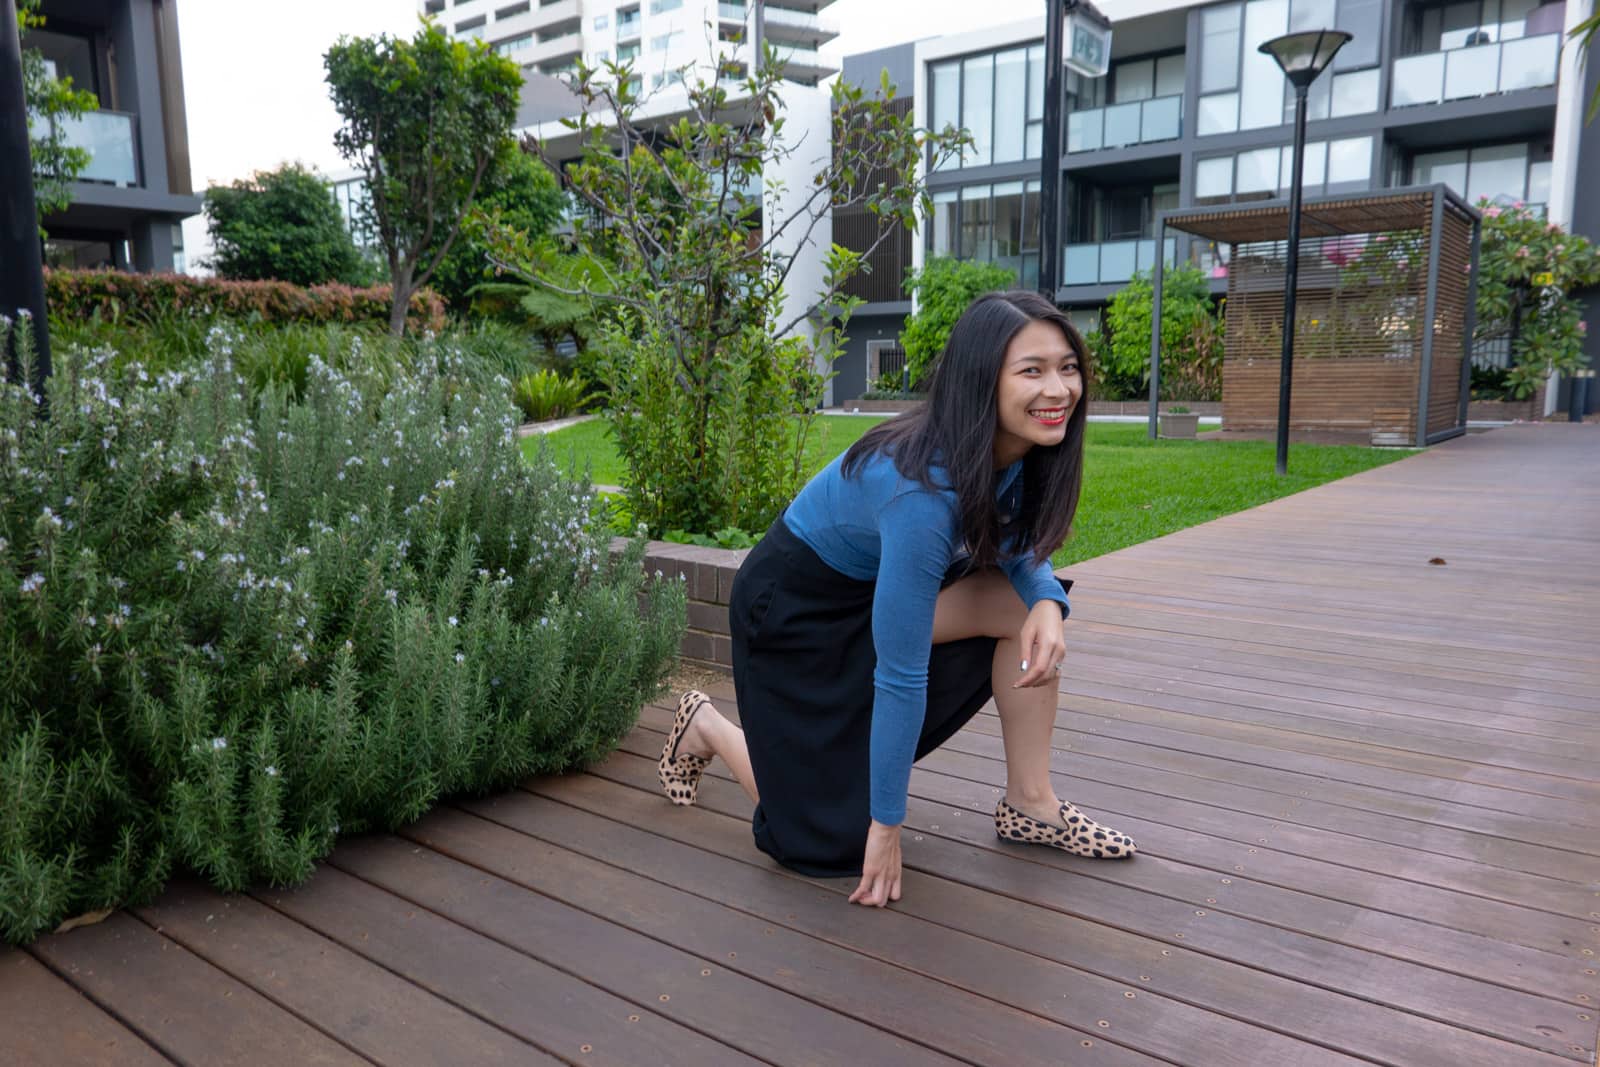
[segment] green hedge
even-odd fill
[[[587,764],[611,750],[670,671],[685,620],[682,584],[643,576],[643,542],[615,562],[590,487],[566,478],[546,456],[523,462],[505,382],[482,373],[448,340],[421,347],[416,365],[336,370],[312,355],[300,400],[272,382],[258,393],[231,369],[232,336],[221,330],[207,360],[155,374],[106,350],[61,346],[47,399],[0,384],[0,936],[22,944],[72,915],[151,899],[175,869],[194,870],[222,889],[302,880],[342,832],[393,827],[417,817],[444,795],[500,788],[525,776]]]
[[[359,288],[336,284],[303,287],[279,281],[232,281],[175,274],[138,274],[109,270],[83,271],[45,270],[46,300],[52,317],[66,321],[111,320],[180,314],[252,319],[275,324],[388,323],[392,289],[387,285]],[[407,328],[410,332],[439,332],[445,324],[444,302],[429,289],[413,295],[408,311]]]

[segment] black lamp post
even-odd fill
[[[1305,133],[1307,117],[1307,94],[1309,87],[1330,63],[1339,49],[1352,38],[1351,34],[1336,30],[1314,30],[1283,35],[1260,45],[1258,51],[1275,58],[1294,89],[1296,98],[1285,285],[1284,314],[1277,433],[1276,470],[1279,475],[1287,474],[1287,465],[1295,314]]]
[[[14,332],[32,327],[34,336],[36,386],[42,394],[44,380],[50,373],[48,326],[46,320],[40,244],[36,214],[30,146],[18,28],[13,0],[0,0],[0,189],[4,194],[0,204],[0,313],[15,319]],[[5,373],[14,380],[19,373],[16,352],[17,336],[13,331],[5,348]]]

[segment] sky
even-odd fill
[[[342,35],[369,36],[381,33],[410,36],[417,28],[417,0],[274,0],[270,3],[248,3],[237,0],[187,0],[180,7],[180,32],[192,177],[197,192],[297,159],[327,174],[347,169],[331,141],[340,121],[326,93],[322,55]],[[924,36],[958,32],[1042,15],[1046,0],[838,0],[822,12],[841,29],[841,36],[823,50],[835,59]]]

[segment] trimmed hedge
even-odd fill
[[[175,274],[137,274],[111,270],[79,271],[45,270],[46,299],[51,315],[66,321],[117,320],[127,316],[184,313],[225,316],[277,324],[300,323],[388,323],[392,291],[389,284],[360,288],[337,284],[304,287],[277,281],[232,281]],[[443,299],[429,289],[413,295],[406,320],[409,332],[439,332],[446,322]]]

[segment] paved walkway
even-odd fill
[[[194,884],[175,885],[158,903],[0,956],[0,1059],[8,1063],[722,1063],[1287,1065],[1373,1063],[1426,1067],[1594,1064],[1600,976],[1600,427],[1553,424],[1469,436],[1376,470],[1076,566],[1070,661],[1053,752],[1063,793],[1139,839],[1142,855],[1119,865],[997,843],[988,817],[1004,783],[998,720],[986,713],[915,771],[906,839],[906,900],[886,913],[846,906],[850,887],[779,871],[751,847],[748,803],[731,780],[711,778],[696,809],[672,809],[655,791],[653,761],[670,718],[664,700],[594,773],[530,782],[520,791],[445,807],[404,833],[345,842],[304,888],[225,898]]]

